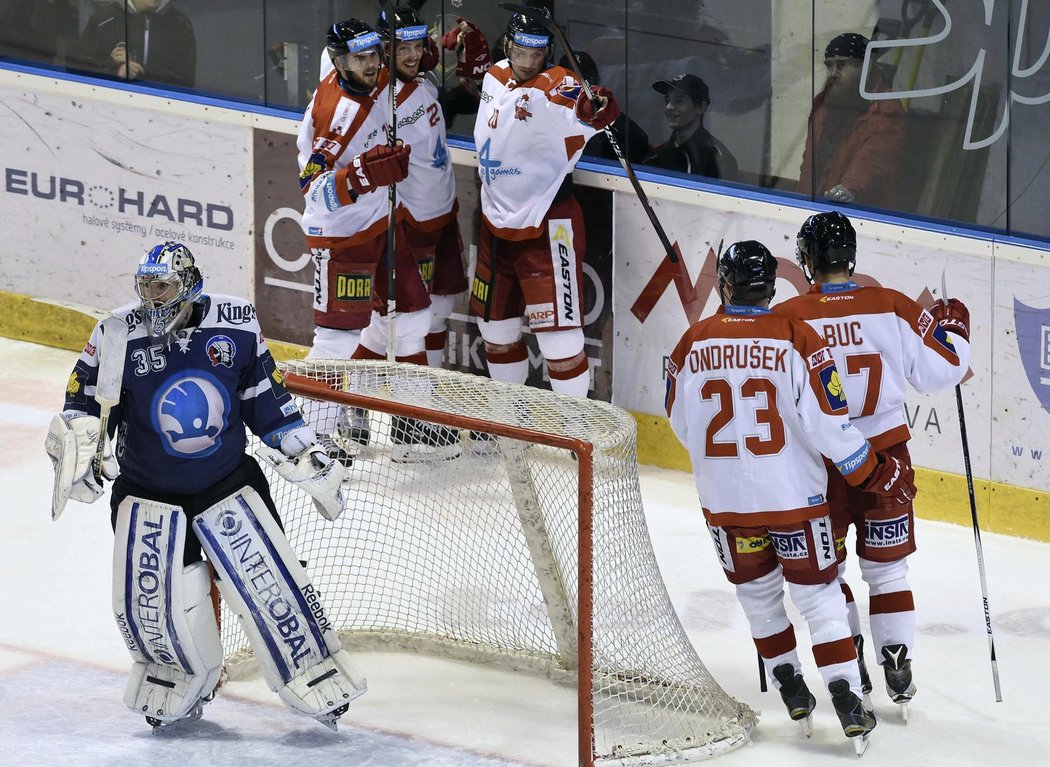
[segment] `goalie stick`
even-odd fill
[[[972,522],[983,604],[983,610],[990,654],[990,659],[996,702],[1003,702],[993,635],[983,551],[975,495],[965,419],[961,384],[956,384],[955,390],[964,463]],[[941,281],[942,300],[948,302],[948,295],[946,285],[947,264],[942,270]]]
[[[566,53],[573,72],[580,82],[585,95],[590,100],[597,110],[598,104],[590,85],[581,72],[575,52],[571,46],[564,31],[554,20],[550,12],[544,8],[500,2],[501,8],[526,15],[532,20],[545,26],[558,41]],[[652,224],[670,262],[676,265],[680,259],[662,226],[646,195],[624,150],[620,146],[611,125],[604,127],[605,134],[632,186],[644,211]]]
[[[124,319],[116,316],[107,316],[100,322],[103,330],[102,342],[98,351],[99,357],[98,375],[94,397],[100,408],[99,438],[92,464],[92,470],[96,482],[102,487],[102,466],[110,412],[120,401],[124,365],[128,338],[127,325]]]

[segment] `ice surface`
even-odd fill
[[[354,653],[369,679],[369,692],[353,704],[336,734],[285,709],[259,679],[231,682],[205,710],[204,719],[180,732],[153,734],[143,720],[125,709],[121,698],[128,657],[110,616],[111,535],[106,501],[90,506],[71,501],[59,522],[50,522],[51,466],[42,448],[48,422],[60,405],[75,354],[0,338],[0,480],[4,533],[0,538],[0,767],[46,765],[287,765],[291,764],[462,767],[575,764],[575,692],[538,679],[459,662],[385,653]],[[906,726],[886,696],[871,647],[867,659],[876,685],[873,697],[880,723],[862,760],[867,767],[1009,764],[1013,767],[1050,764],[1050,716],[1042,703],[1050,683],[1050,545],[987,533],[983,537],[1004,703],[994,701],[972,532],[967,528],[920,520],[916,526],[920,550],[910,561],[918,615],[918,644],[914,652],[917,692]],[[643,466],[642,487],[654,545],[671,598],[700,655],[727,691],[763,713],[751,746],[717,759],[718,766],[820,767],[857,759],[838,727],[827,693],[818,690],[812,740],[802,740],[774,691],[759,693],[755,651],[733,593],[717,566],[688,474]],[[796,619],[801,654],[812,687],[817,679],[803,623]],[[865,589],[854,566],[850,578],[864,613]]]

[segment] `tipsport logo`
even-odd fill
[[[1014,315],[1017,341],[1020,355],[1025,372],[1034,393],[1045,410],[1050,413],[1050,309],[1039,309],[1028,306],[1014,298]]]

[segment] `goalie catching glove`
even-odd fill
[[[345,169],[347,187],[353,198],[374,191],[380,187],[396,183],[405,179],[408,175],[411,146],[399,143],[397,146],[377,145],[356,156],[352,162]]]
[[[103,495],[103,489],[93,476],[92,465],[100,435],[100,421],[99,417],[68,411],[55,416],[52,420],[45,442],[45,449],[53,463],[55,474],[52,504],[52,518],[57,520],[69,498],[86,503],[93,503]],[[112,447],[107,437],[103,454],[102,473],[106,479],[114,479],[120,469],[112,453]]]
[[[282,436],[280,451],[264,446],[256,449],[256,455],[270,465],[285,480],[300,487],[311,496],[318,512],[328,520],[335,521],[343,510],[345,498],[341,485],[346,475],[346,470],[341,463],[332,459],[316,441],[314,432],[309,426],[302,426]]]
[[[916,489],[914,482],[914,470],[909,466],[903,465],[896,457],[883,453],[876,453],[877,465],[868,478],[861,484],[860,489],[864,491],[876,494],[881,500],[890,505],[902,505],[913,499],[915,495]]]
[[[593,102],[581,88],[576,104],[576,114],[579,120],[600,131],[613,123],[620,115],[621,111],[613,95],[612,91],[607,88],[596,86],[591,88],[595,98]]]

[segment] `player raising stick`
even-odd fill
[[[477,265],[471,288],[470,313],[476,317],[484,342],[489,373],[496,380],[524,384],[528,374],[528,351],[521,331],[521,316],[526,316],[545,361],[553,391],[586,397],[590,386],[589,364],[584,349],[582,283],[582,263],[585,252],[585,227],[581,209],[573,193],[572,172],[588,139],[615,120],[620,112],[610,90],[596,87],[597,104],[590,102],[571,70],[549,64],[553,44],[547,27],[523,13],[514,13],[507,24],[506,58],[492,66],[484,76],[480,104],[474,131],[481,183],[482,220]],[[475,25],[459,20],[464,39],[478,35]]]
[[[807,322],[827,343],[838,367],[849,404],[850,420],[877,450],[894,457],[909,475],[913,475],[907,441],[910,436],[903,409],[909,384],[922,393],[956,386],[969,367],[969,312],[959,300],[937,301],[929,312],[896,290],[871,286],[861,287],[851,279],[855,266],[857,245],[855,229],[845,215],[834,211],[808,217],[797,236],[797,258],[812,286],[809,292],[778,305],[775,312]],[[868,584],[870,625],[879,664],[883,666],[888,695],[900,705],[906,722],[908,704],[915,692],[911,668],[915,638],[914,599],[907,577],[907,556],[915,551],[913,500],[898,502],[856,487],[830,471],[827,491],[840,563],[840,583],[850,609],[850,625],[859,654],[866,693],[872,689],[863,661],[863,640],[856,604],[845,578],[845,539],[850,523],[857,527],[856,551],[863,580]]]
[[[895,458],[876,454],[860,432],[850,425],[835,363],[823,340],[805,323],[769,312],[768,305],[774,293],[777,262],[761,242],[735,242],[718,259],[718,284],[723,308],[687,329],[669,359],[666,408],[673,431],[689,451],[699,497],[723,570],[735,588],[760,654],[792,718],[801,721],[808,736],[815,699],[802,677],[794,632],[783,605],[783,583],[786,579],[793,601],[809,625],[814,656],[846,736],[862,751],[877,720],[861,701],[861,682],[842,592],[836,583],[837,567],[828,509],[824,496],[828,476],[821,454],[828,456],[848,482],[892,500],[906,496],[911,489]]]
[[[220,592],[241,622],[270,686],[291,709],[332,727],[351,701],[366,691],[366,683],[341,646],[307,574],[287,542],[260,465],[245,452],[247,427],[265,443],[258,453],[283,477],[311,495],[320,513],[332,520],[343,510],[343,467],[325,454],[287,391],[264,341],[253,305],[241,298],[203,293],[203,276],[188,248],[173,241],[152,248],[141,260],[134,279],[138,300],[114,311],[120,323],[104,321],[95,328],[68,381],[64,411],[53,419],[45,447],[55,464],[56,495],[91,503],[103,495],[101,475],[114,480],[110,500],[115,536],[113,606],[115,621],[134,661],[124,694],[125,703],[157,729],[196,719],[213,696],[223,663],[223,651],[210,595],[211,577],[201,549],[217,572]],[[110,434],[101,433],[96,391],[101,367],[108,382],[116,367],[117,391],[109,424],[116,428],[116,461],[108,448]],[[93,473],[90,461],[101,441],[106,449],[100,478]],[[126,355],[113,359],[124,349],[112,339],[126,332]]]

